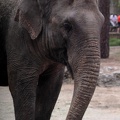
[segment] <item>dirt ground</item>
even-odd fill
[[[86,112],[84,116],[83,120],[120,120],[120,87],[97,87],[94,95]],[[68,84],[64,83],[56,105],[52,115],[51,120],[65,120],[66,116],[68,112],[71,101],[72,96],[73,92],[73,84]],[[8,89],[8,87],[0,87],[0,120],[15,120],[14,117],[13,107],[12,103],[12,99]],[[110,50],[110,58],[108,59],[101,60],[101,66],[120,66],[120,47],[111,47]]]

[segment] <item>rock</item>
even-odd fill
[[[116,80],[120,81],[120,71],[118,72],[114,72],[113,75],[114,76]]]
[[[120,86],[120,68],[117,66],[101,66],[100,71],[99,79],[97,83],[99,85],[97,86],[109,87],[116,86]]]
[[[64,79],[68,79],[72,77],[71,76],[69,72],[67,71],[69,70],[65,70],[64,77]]]
[[[106,87],[110,87],[115,85],[114,77],[112,75],[106,74],[102,74],[98,76],[100,77],[99,78],[97,84],[99,86]]]

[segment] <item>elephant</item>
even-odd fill
[[[50,120],[51,115],[60,92],[63,81],[64,70],[65,66],[66,66],[74,80],[74,90],[70,108],[67,115],[66,120],[82,120],[85,112],[89,104],[95,90],[98,78],[100,65],[100,36],[101,28],[104,22],[104,18],[99,9],[97,0],[18,0],[10,16],[9,24],[5,41],[5,46],[7,61],[7,70],[9,86],[10,91],[13,99],[15,114],[15,120]]]
[[[6,54],[5,45],[5,41],[8,28],[9,23],[9,19],[13,8],[14,7],[16,2],[13,0],[1,0],[0,3],[0,77],[1,75],[0,84],[2,86],[7,86],[8,84],[7,69],[7,64],[6,66],[7,61]]]

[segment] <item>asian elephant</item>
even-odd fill
[[[74,92],[71,104],[66,120],[82,120],[83,116],[90,101],[94,92],[99,73],[100,57],[100,45],[99,41],[101,29],[104,19],[103,15],[100,13],[97,0],[18,0],[12,13],[10,19],[8,31],[6,39],[7,67],[8,76],[9,84],[9,88],[12,95],[14,104],[15,112],[15,120],[50,120],[51,114],[53,110],[61,88],[65,65],[67,67],[71,75],[74,80]]]
[[[3,86],[7,86],[8,84],[7,70],[7,66],[6,64],[7,60],[6,56],[5,43],[6,36],[8,29],[9,24],[9,20],[11,16],[11,13],[14,6],[15,8],[15,5],[17,1],[18,0],[14,1],[16,0],[0,0],[0,85]]]
[[[12,10],[12,5],[10,1],[8,0],[9,1],[5,0],[1,0],[0,3],[0,85],[4,86],[8,85],[7,74],[7,70],[6,61],[7,63],[6,59],[5,44],[5,40],[8,27],[9,22],[7,21],[9,21],[9,17]]]

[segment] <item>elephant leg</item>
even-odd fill
[[[40,76],[38,85],[37,90],[36,108],[36,119],[34,120],[50,120],[51,114],[53,110],[59,94],[62,84],[64,69],[64,67],[60,65],[54,66],[55,67],[51,66],[49,66],[51,67],[46,70],[48,71],[46,71],[41,75]]]
[[[9,71],[8,73],[9,77],[9,88],[13,98],[13,100],[15,111],[15,120],[34,120],[35,118],[35,108],[36,92],[37,84],[39,73],[37,76],[36,70],[33,69],[33,68],[27,67],[29,68],[22,68],[18,70],[19,69],[17,69],[13,71]]]

